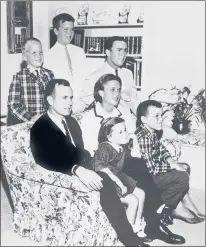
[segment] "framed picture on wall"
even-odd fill
[[[7,34],[8,52],[9,54],[16,53],[21,53],[21,48],[23,43],[27,38],[32,37],[33,33],[33,26],[32,5],[32,1],[7,1]]]

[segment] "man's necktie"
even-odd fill
[[[65,120],[62,120],[62,123],[66,132],[66,137],[67,135],[68,141],[72,142],[71,141],[71,139],[69,131],[66,123]]]
[[[117,77],[118,75],[118,69],[115,69],[115,73]]]
[[[68,63],[69,71],[72,77],[73,73],[72,70],[72,66],[71,59],[67,48],[65,45],[65,51]]]

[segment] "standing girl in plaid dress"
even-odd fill
[[[99,171],[107,173],[114,182],[114,186],[116,186],[118,194],[123,204],[127,205],[126,211],[127,217],[134,230],[140,238],[145,238],[147,237],[144,231],[145,223],[142,217],[143,209],[144,205],[145,195],[144,191],[136,186],[136,181],[127,175],[122,171],[125,161],[126,155],[138,156],[137,152],[137,147],[138,143],[135,135],[129,136],[125,126],[125,121],[121,118],[116,117],[112,118],[109,118],[104,121],[100,129],[98,138],[99,146],[96,152],[92,161],[92,167],[95,171]],[[129,142],[129,138],[132,138],[133,142],[133,146],[131,151],[127,147]]]
[[[23,58],[22,69],[17,74],[13,76],[13,80],[11,84],[9,89],[8,104],[8,108],[7,125],[13,125],[24,122],[36,120],[40,115],[46,111],[46,108],[44,98],[44,93],[45,87],[51,79],[55,79],[54,78],[53,72],[49,70],[42,67],[44,60],[42,46],[40,40],[33,38],[26,39],[22,47],[22,54]]]

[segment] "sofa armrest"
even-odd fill
[[[7,162],[5,163],[3,162],[4,169],[7,175],[8,172],[13,175],[21,178],[45,184],[47,184],[68,189],[86,193],[90,192],[91,190],[86,187],[78,178],[78,177],[74,175],[70,176],[71,175],[64,174],[57,172],[50,171],[40,166],[34,162],[26,163],[15,160],[15,165],[14,167],[14,163]]]

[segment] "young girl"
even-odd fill
[[[96,152],[92,161],[92,166],[95,171],[99,171],[107,173],[110,177],[116,184],[118,194],[123,204],[127,204],[126,213],[129,221],[133,228],[134,232],[136,232],[140,238],[144,238],[147,236],[144,232],[145,223],[142,217],[143,209],[144,205],[145,195],[144,191],[136,186],[136,181],[124,173],[122,170],[124,166],[126,156],[131,155],[139,158],[139,148],[137,140],[135,135],[129,135],[127,131],[125,125],[125,121],[121,118],[115,117],[113,118],[109,118],[104,121],[100,129],[98,138],[99,146]],[[130,137],[133,142],[133,147],[129,150],[128,146]]]

